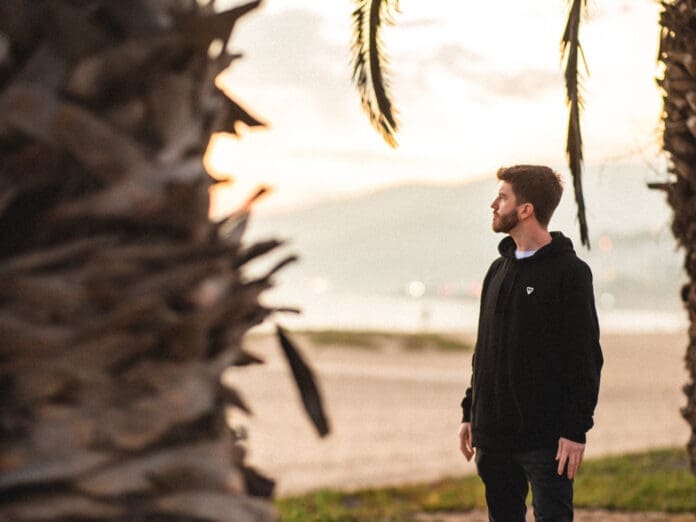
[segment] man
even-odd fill
[[[560,177],[549,167],[520,165],[498,170],[498,194],[492,203],[494,231],[509,234],[499,244],[500,257],[493,263],[484,279],[471,385],[462,401],[463,419],[459,433],[461,451],[469,461],[475,450],[477,469],[485,487],[490,520],[496,522],[524,522],[526,510],[525,501],[530,483],[536,521],[573,521],[573,480],[583,460],[587,431],[592,427],[603,361],[599,340],[599,332],[589,267],[575,255],[571,241],[559,232],[548,232],[549,221],[561,198],[562,188]]]

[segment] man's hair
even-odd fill
[[[541,225],[547,226],[560,201],[563,189],[561,176],[548,167],[536,165],[517,165],[510,167],[502,167],[498,170],[496,175],[499,180],[508,182],[511,186],[518,204],[531,203],[534,208],[536,218]]]

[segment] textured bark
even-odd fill
[[[278,247],[276,240],[243,248],[241,242],[247,211],[245,207],[218,224],[208,220],[210,178],[203,169],[202,156],[213,131],[235,132],[236,124],[259,125],[259,121],[215,88],[214,78],[235,56],[208,57],[208,48],[214,40],[226,41],[236,21],[259,2],[218,13],[194,0],[3,0],[0,4],[0,337],[0,520],[25,521],[92,520],[209,520],[262,521],[276,518],[271,504],[252,496],[271,494],[273,484],[244,463],[244,452],[226,423],[226,407],[250,411],[239,390],[222,387],[219,376],[226,366],[260,362],[242,349],[241,336],[273,311],[260,305],[257,297],[271,285],[270,276],[291,258],[260,279],[247,280],[243,273],[245,263]]]
[[[692,429],[688,447],[692,471],[696,474],[696,172],[696,0],[664,0],[661,18],[661,42],[659,59],[665,66],[664,77],[658,81],[664,92],[664,124],[663,147],[670,157],[673,180],[655,187],[666,190],[669,203],[674,212],[672,230],[679,243],[686,250],[685,267],[690,282],[682,288],[682,295],[691,325],[689,329],[689,343],[685,359],[690,381],[683,387],[688,402],[681,412]]]

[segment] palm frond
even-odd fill
[[[294,376],[305,410],[313,423],[318,433],[322,438],[330,433],[329,421],[324,408],[320,392],[316,384],[316,380],[312,371],[302,358],[298,349],[283,328],[276,324],[276,332],[281,347]]]
[[[372,124],[380,133],[385,141],[394,148],[397,144],[394,134],[399,130],[385,74],[387,60],[384,55],[380,32],[382,23],[393,23],[393,13],[398,12],[398,0],[356,0],[356,8],[353,13],[354,34],[352,46],[353,80],[359,92],[362,106],[369,117]]]
[[[587,0],[571,0],[568,18],[561,44],[561,51],[562,57],[565,61],[566,100],[569,106],[568,129],[566,151],[573,182],[577,210],[577,214],[582,244],[590,248],[588,230],[582,186],[582,163],[583,159],[582,138],[580,124],[580,114],[583,107],[583,102],[580,92],[581,88],[580,75],[578,69],[581,56],[586,70],[587,68],[579,41],[579,29],[582,16],[582,7],[587,5]]]

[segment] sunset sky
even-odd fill
[[[351,1],[267,0],[260,9],[244,17],[235,29],[231,47],[245,55],[226,72],[223,80],[237,101],[270,125],[260,130],[242,129],[242,139],[223,137],[210,149],[209,160],[221,176],[231,175],[234,182],[214,194],[214,216],[238,205],[259,183],[274,186],[274,193],[257,206],[257,211],[273,211],[404,182],[453,183],[491,174],[501,165],[536,162],[551,164],[567,176],[564,153],[567,114],[559,43],[566,19],[568,2],[561,0],[467,2],[402,0],[395,25],[384,30],[385,51],[389,58],[392,93],[401,124],[397,150],[390,149],[369,124],[350,79]],[[589,11],[581,29],[581,39],[591,74],[585,80],[585,110],[583,120],[586,165],[605,165],[629,162],[657,164],[661,95],[655,83],[659,4],[653,0],[589,1]]]

